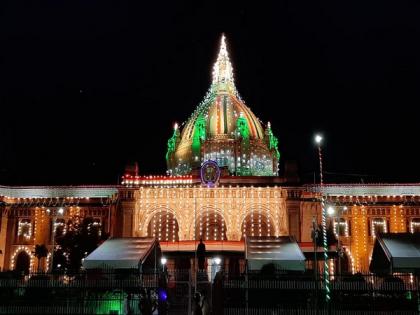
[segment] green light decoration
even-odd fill
[[[245,117],[244,118],[242,112],[237,120],[236,125],[237,135],[241,137],[241,151],[245,158],[243,160],[247,161],[245,162],[245,166],[242,165],[244,161],[242,161],[241,166],[236,168],[237,174],[241,176],[248,176],[252,175],[251,172],[249,165],[247,165],[249,162],[250,137],[250,133],[247,121]]]
[[[249,130],[247,121],[245,117],[243,117],[242,112],[240,116],[237,120],[237,130],[242,139],[242,143],[245,144],[246,147],[249,147],[249,142],[250,132]]]
[[[197,161],[200,157],[201,153],[201,147],[202,141],[206,141],[206,119],[200,114],[195,122],[194,127],[194,131],[192,141],[192,147],[193,155]]]
[[[268,145],[270,150],[274,150],[275,156],[277,159],[278,162],[280,159],[280,153],[278,149],[278,138],[273,134],[270,123],[268,123],[267,127],[268,141]]]
[[[111,292],[107,291],[102,294],[99,299],[90,299],[86,301],[87,303],[86,308],[90,309],[94,308],[95,314],[124,314],[125,311],[124,308],[125,301],[127,297],[127,293],[120,291],[115,291]]]
[[[174,129],[174,131],[172,137],[168,140],[167,147],[166,160],[169,161],[169,158],[170,160],[172,154],[175,152],[176,146],[180,137],[180,134],[179,129],[177,124],[175,124]]]

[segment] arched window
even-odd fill
[[[260,211],[253,211],[247,215],[244,220],[241,227],[242,235],[242,240],[246,236],[274,236],[275,234],[274,227],[271,223],[267,216]]]
[[[376,237],[379,233],[387,233],[388,231],[387,226],[387,222],[385,218],[373,218],[371,221],[371,235],[372,237]]]
[[[196,223],[195,236],[196,240],[202,239],[205,240],[215,240],[219,241],[222,240],[226,240],[226,225],[224,219],[220,213],[211,208],[202,208],[196,219]]]
[[[170,241],[172,242],[179,241],[179,227],[176,218],[173,213],[165,209],[162,209],[154,214],[149,222],[148,227],[148,236],[158,239],[160,241]]]
[[[61,218],[59,218],[54,221],[54,229],[55,237],[59,237],[65,235],[67,231],[67,227],[66,224],[65,219]]]
[[[412,218],[410,224],[410,232],[413,233],[420,233],[420,218]]]
[[[18,229],[17,233],[19,240],[29,240],[32,236],[32,223],[30,219],[20,219],[18,222]]]
[[[349,235],[349,225],[345,218],[340,218],[340,219],[336,221],[335,219],[334,224],[334,229],[336,236],[341,236],[348,237]]]

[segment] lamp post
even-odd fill
[[[324,279],[325,293],[325,297],[327,304],[330,300],[330,288],[329,277],[328,254],[327,230],[326,226],[327,212],[325,205],[324,193],[323,180],[323,165],[321,145],[323,138],[321,135],[317,134],[315,137],[315,141],[317,145],[318,149],[319,166],[320,176],[320,190],[321,196],[322,218],[322,223],[323,241],[324,263]]]

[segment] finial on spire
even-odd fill
[[[176,121],[174,124],[174,130],[177,130],[178,128],[178,124]]]
[[[225,84],[229,86],[232,90],[236,90],[235,89],[233,74],[233,70],[228,54],[225,36],[226,35],[222,34],[220,48],[218,56],[216,62],[213,67],[213,73],[212,84]]]

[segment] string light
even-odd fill
[[[376,218],[371,221],[371,225],[372,237],[375,238],[376,236],[376,228],[377,226],[382,227],[382,229],[383,233],[387,233],[387,227],[386,220],[383,218]]]
[[[51,256],[51,252],[48,252],[45,262],[45,270],[49,270],[48,269],[50,265]]]
[[[18,225],[18,236],[22,236],[28,240],[29,239],[32,237],[32,224],[30,220],[31,219],[22,219],[24,220],[19,220]]]
[[[207,240],[211,239],[209,237],[209,211],[208,205],[206,205],[206,240]]]
[[[354,258],[351,252],[347,247],[343,247],[347,255],[350,259],[352,272],[354,275],[355,271],[355,263]]]
[[[420,219],[416,218],[414,219],[412,219],[410,223],[410,232],[412,233],[419,232],[420,230]]]
[[[344,235],[345,237],[349,237],[349,227],[348,223],[345,219],[341,218],[338,222],[334,220],[334,232],[337,237],[341,236],[340,230],[341,232],[341,227],[344,226]]]
[[[15,261],[16,259],[18,254],[23,251],[24,252],[27,254],[30,259],[30,262],[29,271],[32,271],[33,269],[34,261],[34,257],[30,248],[26,246],[20,246],[16,248],[11,258],[11,269],[14,270],[15,268]]]
[[[67,231],[66,225],[64,219],[56,219],[53,225],[55,233],[56,234],[57,234],[57,230],[60,226],[61,227],[63,228],[62,233],[62,235],[65,235]]]
[[[193,179],[192,175],[167,176],[148,176],[144,177],[140,176],[134,176],[127,174],[122,177],[121,184],[127,187],[146,186],[156,186],[169,187],[173,186],[186,185],[188,186],[193,184]]]

